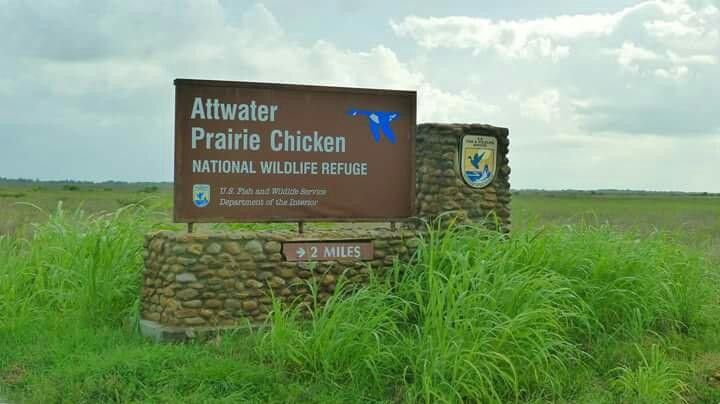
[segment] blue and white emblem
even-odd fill
[[[210,185],[206,184],[193,184],[193,202],[195,206],[201,208],[207,206],[210,202],[211,194],[211,190]]]
[[[462,140],[460,157],[461,155],[460,169],[464,180],[470,187],[477,188],[483,188],[491,183],[495,176],[496,167],[497,139],[491,136],[465,135]]]

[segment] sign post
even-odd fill
[[[175,171],[174,218],[176,222],[351,221],[395,221],[409,218],[414,213],[415,177],[415,132],[416,92],[254,83],[188,80],[178,79],[175,83]]]

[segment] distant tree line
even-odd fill
[[[21,178],[12,178],[0,177],[0,186],[12,187],[15,186],[20,186],[56,188],[68,190],[78,190],[81,186],[85,187],[106,188],[116,189],[141,188],[143,192],[155,192],[161,190],[168,190],[172,189],[173,182],[138,182],[116,181],[105,181],[99,182],[74,180],[70,179],[60,180],[45,180]]]
[[[569,196],[573,195],[582,196],[599,196],[606,195],[610,196],[614,195],[641,196],[720,196],[720,193],[702,192],[665,191],[636,190],[626,189],[622,190],[618,189],[579,190],[571,189],[557,190],[535,189],[511,189],[513,195],[530,195],[534,194],[552,196]]]

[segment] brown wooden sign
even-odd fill
[[[372,243],[368,241],[334,241],[330,242],[322,241],[312,242],[287,242],[282,244],[282,253],[287,261],[324,261],[345,260],[349,259],[358,260],[373,260],[374,250]]]
[[[237,82],[202,81],[176,79],[174,219],[179,222],[212,222],[342,220],[395,220],[410,217],[413,213],[416,92]]]

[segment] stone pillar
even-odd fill
[[[416,199],[415,203],[417,217],[422,220],[431,221],[446,212],[450,212],[448,218],[453,217],[463,224],[481,223],[494,228],[497,224],[504,233],[510,230],[510,205],[511,197],[509,179],[510,171],[508,155],[509,146],[508,129],[480,124],[443,124],[427,123],[418,125],[416,153]],[[482,188],[471,187],[463,177],[464,161],[468,156],[462,156],[463,137],[467,135],[476,135],[492,137],[497,140],[496,166],[494,176],[488,185]]]

